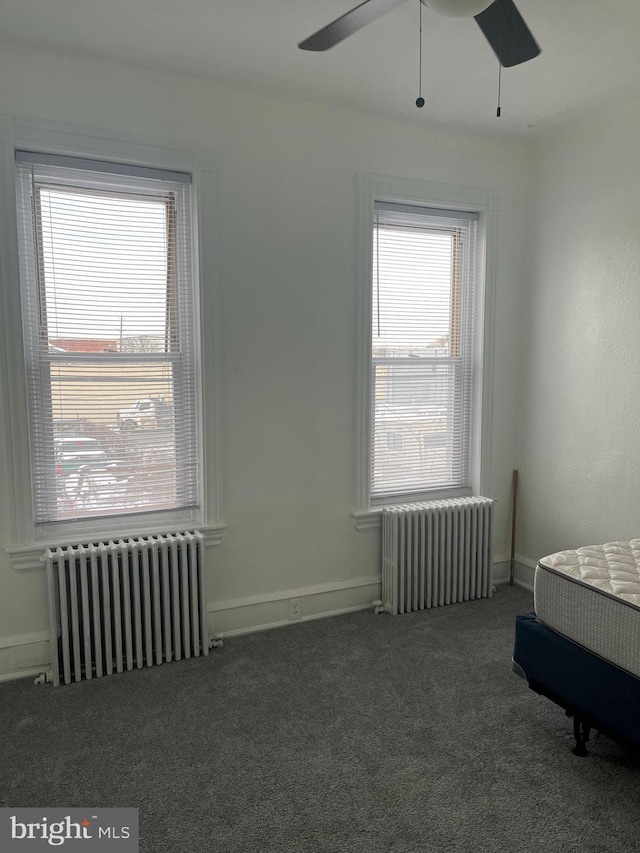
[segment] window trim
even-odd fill
[[[4,451],[9,490],[13,497],[9,522],[10,544],[7,549],[15,568],[35,568],[33,554],[40,555],[46,545],[104,537],[139,535],[195,526],[207,532],[209,541],[216,543],[221,540],[225,526],[220,520],[220,478],[219,473],[221,421],[220,408],[218,302],[214,239],[217,232],[216,179],[213,152],[202,147],[140,135],[120,135],[98,128],[2,117],[0,121],[0,190],[2,197],[0,204],[0,274],[5,285],[0,294],[3,357],[0,366],[0,390],[6,435]],[[116,517],[36,525],[34,521],[28,436],[27,394],[24,364],[15,187],[15,150],[111,162],[192,174],[192,210],[196,227],[192,236],[194,257],[198,259],[195,300],[195,318],[202,335],[196,358],[198,374],[198,430],[208,441],[201,441],[199,506],[197,510],[169,510]],[[202,363],[207,364],[207,382],[202,381]]]
[[[21,286],[23,298],[23,335],[27,342],[25,354],[29,393],[32,481],[37,529],[56,535],[61,522],[103,518],[117,528],[115,519],[163,511],[172,512],[201,505],[198,413],[199,379],[195,365],[195,354],[201,335],[194,333],[197,287],[192,273],[198,266],[192,250],[191,174],[162,170],[140,169],[75,158],[68,164],[61,156],[16,152],[18,221],[20,226]],[[51,341],[51,323],[56,323],[56,309],[51,304],[49,272],[45,273],[46,234],[56,227],[55,202],[50,209],[43,200],[53,191],[55,198],[72,200],[79,195],[93,206],[116,199],[119,207],[112,215],[125,215],[119,205],[141,201],[157,205],[164,226],[179,209],[184,226],[174,231],[164,258],[163,280],[166,311],[162,328],[165,350],[153,353],[52,351],[51,345],[43,349],[43,333]],[[174,408],[180,425],[172,443],[176,459],[173,501],[170,492],[162,496],[166,499],[145,507],[116,507],[72,514],[61,509],[57,493],[61,484],[53,473],[55,449],[48,432],[52,426],[55,435],[54,400],[64,401],[64,377],[74,365],[82,372],[94,369],[127,373],[129,365],[146,376],[156,363],[171,376],[174,396],[177,376],[187,376],[184,408]],[[52,265],[56,256],[56,241],[52,231],[49,236]],[[196,452],[189,456],[186,446],[193,441]],[[175,275],[170,259],[174,253],[177,260]],[[195,469],[185,467],[186,458]],[[178,288],[172,298],[170,287]]]
[[[372,296],[374,208],[376,202],[411,205],[454,211],[478,212],[478,281],[476,358],[482,369],[472,419],[474,425],[471,468],[472,478],[470,491],[457,489],[408,497],[407,501],[430,500],[470,493],[482,494],[488,491],[491,465],[492,379],[494,306],[496,267],[497,225],[500,203],[499,195],[490,189],[367,174],[359,174],[357,180],[359,228],[358,235],[358,311],[357,348],[356,487],[356,509],[352,515],[355,528],[359,530],[379,529],[381,525],[381,508],[390,502],[372,503],[370,489],[371,421],[371,318]],[[402,503],[401,498],[392,503]]]

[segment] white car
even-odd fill
[[[132,406],[120,410],[117,415],[117,422],[120,429],[130,430],[140,428],[164,427],[169,425],[171,418],[171,407],[163,397],[136,400]]]

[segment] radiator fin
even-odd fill
[[[68,683],[182,659],[209,654],[205,603],[202,553],[205,541],[197,530],[182,533],[123,539],[46,550],[44,558],[47,572],[51,629],[51,657],[54,684]]]
[[[399,614],[464,601],[491,596],[492,536],[493,500],[481,497],[470,497],[388,507],[382,510],[382,598],[385,609],[394,614]]]

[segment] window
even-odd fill
[[[198,402],[196,360],[198,343],[191,235],[191,182],[189,174],[17,151],[19,239],[34,518],[39,523],[197,507],[199,497]]]
[[[386,436],[387,444],[387,449],[393,451],[402,451],[403,445],[403,437],[402,433],[387,432]]]
[[[374,504],[470,489],[472,476],[473,408],[476,392],[475,341],[477,285],[476,267],[478,214],[377,202],[374,209],[370,357],[370,501]]]

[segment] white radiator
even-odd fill
[[[46,550],[44,557],[48,582],[51,637],[52,679],[55,685],[101,676],[209,653],[202,562],[204,544],[202,533],[190,532],[135,538]]]
[[[387,611],[394,615],[462,601],[491,596],[492,534],[493,500],[481,497],[468,497],[390,507],[382,510],[382,604],[377,608],[378,612]]]

